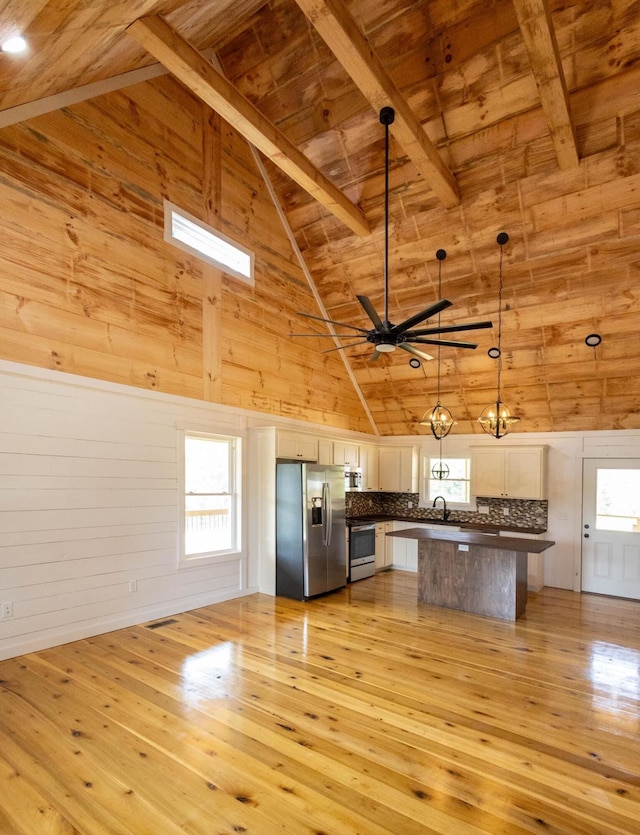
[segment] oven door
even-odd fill
[[[350,581],[358,580],[367,577],[373,576],[375,572],[375,524],[367,524],[369,525],[353,526],[349,528],[349,577]]]

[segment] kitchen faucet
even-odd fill
[[[442,496],[438,496],[434,499],[432,507],[436,509],[436,504],[439,498],[443,503],[443,521],[447,521],[449,515],[449,511],[447,510],[446,499]]]

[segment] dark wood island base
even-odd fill
[[[524,615],[527,599],[527,553],[540,553],[556,543],[549,541],[472,533],[429,530],[413,528],[386,534],[418,540],[418,602],[513,621]]]

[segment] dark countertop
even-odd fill
[[[460,544],[474,545],[497,550],[531,553],[541,553],[553,545],[554,541],[524,538],[506,537],[498,535],[488,535],[475,532],[461,532],[429,530],[413,528],[401,531],[389,532],[387,536],[412,539],[420,541],[447,541]]]
[[[459,527],[461,531],[477,532],[489,534],[498,534],[502,532],[510,532],[534,535],[545,533],[547,529],[543,527],[519,527],[521,526],[487,524],[475,522],[467,522],[449,518],[446,522],[441,519],[419,519],[397,515],[371,514],[347,517],[347,526],[371,523],[395,521],[411,522],[417,524],[436,524],[443,527]]]

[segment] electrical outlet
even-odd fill
[[[411,501],[410,500],[407,504],[408,509],[412,509],[413,507],[413,502]]]
[[[2,602],[1,607],[1,614],[2,618],[13,618],[13,602]]]
[[[509,516],[510,512],[509,508],[507,507],[503,507],[502,510],[504,516]]]
[[[490,511],[490,509],[488,505],[478,505],[477,509],[478,513],[488,515]]]
[[[129,591],[130,593],[138,591],[137,590],[137,580],[132,580],[130,581],[129,582]]]

